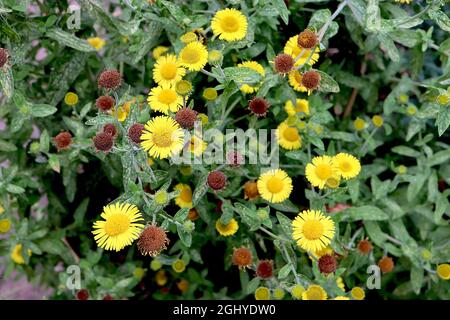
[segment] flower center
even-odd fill
[[[297,130],[294,128],[288,128],[284,130],[284,134],[283,135],[285,139],[291,142],[293,142],[299,140],[299,136]]]
[[[315,240],[319,239],[322,235],[323,231],[323,226],[321,222],[317,220],[309,220],[304,223],[302,230],[303,233],[308,240]]]
[[[311,300],[321,300],[322,298],[322,293],[320,289],[318,288],[310,288],[308,291],[308,298]]]
[[[281,179],[277,177],[271,177],[267,182],[267,187],[270,193],[279,193],[283,188],[283,183]]]
[[[164,104],[169,105],[175,101],[176,99],[176,92],[171,89],[163,89],[158,96],[159,103],[160,102]]]
[[[200,59],[200,57],[197,50],[196,50],[192,48],[184,48],[181,55],[182,60],[186,62],[186,63],[193,64],[197,63]]]
[[[123,233],[128,229],[130,224],[130,220],[126,215],[120,214],[117,214],[110,216],[107,220],[105,224],[105,231],[107,235],[112,236],[116,236]]]
[[[238,21],[235,17],[231,16],[226,16],[228,17],[224,17],[221,21],[221,28],[226,32],[234,32],[238,31],[239,27],[239,25]]]
[[[327,179],[326,184],[328,187],[333,189],[338,187],[339,185],[339,180],[331,177],[332,178]]]
[[[340,167],[341,171],[346,172],[351,171],[352,167],[350,163],[346,161],[343,161],[340,165]]]
[[[186,188],[181,191],[179,197],[180,195],[181,200],[183,200],[185,202],[191,202],[192,200],[192,192],[188,189]]]
[[[174,79],[177,73],[177,65],[173,63],[167,63],[163,65],[160,70],[161,74],[161,75],[164,79],[169,80]]]
[[[305,112],[306,108],[305,104],[303,103],[305,102],[298,102],[296,105],[296,112]]]
[[[159,147],[169,147],[172,143],[172,132],[167,130],[161,130],[161,131],[153,133],[152,138],[153,143]]]
[[[316,175],[322,180],[326,180],[332,175],[332,171],[330,166],[326,164],[320,164],[316,166],[315,171]]]
[[[161,191],[156,193],[155,198],[156,203],[161,205],[166,203],[168,199],[168,195],[166,191]]]

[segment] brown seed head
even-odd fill
[[[392,271],[394,267],[394,263],[392,258],[387,256],[385,256],[379,260],[378,265],[383,273],[387,273]]]
[[[260,260],[258,264],[256,270],[256,272],[257,276],[263,279],[267,279],[272,277],[273,275],[273,261],[271,260]]]
[[[297,42],[299,47],[306,49],[310,49],[315,47],[317,44],[318,39],[316,33],[309,29],[306,29],[300,33],[298,37],[298,41]]]
[[[132,142],[139,144],[141,142],[141,138],[142,132],[144,129],[144,125],[143,125],[139,123],[136,123],[131,126],[130,127],[128,131],[128,136]]]
[[[191,129],[194,125],[195,122],[197,118],[197,112],[190,108],[182,108],[177,112],[175,116],[175,120],[179,123],[181,127],[187,129]]]
[[[250,267],[252,263],[252,258],[253,260],[252,254],[250,250],[244,247],[239,247],[241,248],[234,249],[232,257],[232,263],[237,266],[241,269]]]
[[[257,185],[256,181],[247,181],[244,185],[244,199],[253,200],[257,198],[258,198],[259,194],[258,192]]]
[[[96,103],[97,108],[101,110],[102,111],[107,111],[113,108],[115,104],[115,101],[113,97],[109,96],[99,96],[101,97],[97,98]]]
[[[224,188],[226,184],[227,179],[224,173],[220,171],[213,171],[208,174],[207,181],[208,185],[214,190],[220,190]]]
[[[336,258],[332,255],[330,255],[326,254],[328,255],[324,255],[318,260],[318,264],[319,270],[323,273],[328,274],[334,272],[337,268],[337,263]]]
[[[137,246],[143,256],[148,255],[152,257],[157,256],[161,251],[166,249],[168,244],[170,242],[168,238],[165,230],[155,225],[150,225],[145,228],[142,232],[137,242]]]
[[[56,136],[53,139],[53,140],[56,145],[58,151],[68,148],[72,142],[72,136],[69,132],[65,131],[60,133]]]
[[[321,78],[319,73],[317,71],[313,70],[309,70],[302,74],[302,85],[309,90],[311,90],[315,89],[319,86]]]
[[[365,240],[361,240],[358,244],[358,249],[360,253],[364,255],[368,254],[372,251],[373,247],[370,241],[363,239]]]
[[[291,55],[285,54],[280,54],[275,57],[274,62],[274,66],[276,71],[281,74],[286,74],[290,72],[293,69],[295,62]]]
[[[258,97],[256,97],[249,101],[249,108],[253,114],[258,117],[262,117],[266,115],[270,105],[265,99]]]
[[[103,88],[107,90],[114,90],[118,88],[121,85],[122,81],[122,77],[120,73],[116,70],[104,70],[100,75],[98,79],[98,86],[99,88]]]
[[[98,151],[109,152],[112,147],[114,143],[113,138],[110,134],[103,132],[99,132],[93,139],[94,145],[95,147]]]
[[[117,135],[117,130],[114,124],[110,123],[106,124],[105,124],[103,128],[103,132],[104,132],[114,137]]]

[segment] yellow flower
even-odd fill
[[[415,115],[417,113],[417,109],[414,105],[410,104],[406,109],[407,114],[411,116]]]
[[[325,255],[331,255],[333,253],[333,249],[332,251],[331,247],[327,246],[319,250],[311,252],[312,256],[313,256],[317,259]]]
[[[375,127],[382,127],[384,122],[383,118],[379,115],[374,115],[372,118],[372,123],[373,123]]]
[[[289,116],[293,116],[297,114],[298,113],[304,113],[305,115],[309,115],[309,104],[308,100],[304,99],[296,99],[296,105],[294,106],[292,101],[288,99],[285,103],[285,107],[284,108],[287,113]]]
[[[311,55],[312,49],[304,49],[299,47],[297,42],[298,40],[298,35],[293,36],[289,38],[289,39],[285,45],[284,49],[284,53],[287,54],[291,55],[295,60],[301,52],[303,52],[299,59],[298,60],[295,64],[295,66],[304,65],[310,56]],[[309,60],[307,64],[311,66],[317,62],[319,58],[319,54],[320,50],[316,47],[314,52]]]
[[[187,71],[183,68],[182,68],[177,59],[175,55],[171,54],[167,54],[157,60],[153,70],[153,77],[154,81],[161,85],[175,85],[179,81],[180,81]]]
[[[133,271],[133,276],[139,280],[141,280],[145,274],[146,271],[147,270],[139,267],[137,268]]]
[[[234,218],[230,220],[228,224],[222,224],[220,220],[220,219],[216,221],[216,229],[219,233],[221,235],[225,237],[230,236],[235,234],[239,228],[238,222],[237,222]]]
[[[189,148],[189,152],[191,152],[194,156],[198,157],[199,156],[205,151],[207,147],[207,143],[200,138],[196,136],[192,136],[190,141]]]
[[[176,283],[176,284],[178,288],[182,293],[186,293],[188,291],[189,287],[189,282],[186,280],[185,279],[181,279],[180,281]]]
[[[254,297],[255,295],[255,300],[270,300],[270,290],[266,287],[259,287],[255,290]]]
[[[106,42],[102,38],[98,37],[87,38],[87,42],[98,51],[102,49],[104,46]]]
[[[163,190],[160,190],[156,192],[154,196],[154,201],[155,199],[156,204],[160,205],[164,205],[168,202],[169,198],[169,195],[167,191]]]
[[[296,127],[289,126],[289,125],[284,122],[283,121],[278,127],[276,131],[276,137],[279,145],[285,149],[289,150],[293,150],[300,149],[302,142],[302,140]]]
[[[215,36],[219,36],[219,39],[231,42],[232,41],[242,40],[246,36],[248,23],[247,24],[247,19],[239,10],[226,8],[217,12],[214,16],[211,23],[211,28]]]
[[[197,36],[194,32],[190,31],[182,35],[180,38],[181,41],[186,44],[193,42],[198,41],[198,37]]]
[[[152,54],[154,58],[154,59],[158,59],[162,56],[167,52],[169,51],[169,48],[164,46],[157,46],[157,47],[153,49]]]
[[[345,285],[343,281],[342,277],[338,277],[336,280],[336,284],[338,287],[339,288],[343,291],[345,292]]]
[[[320,189],[324,189],[329,179],[339,180],[339,169],[336,164],[331,157],[325,155],[312,158],[312,163],[307,163],[305,170],[305,174],[307,179],[311,184],[312,186],[317,187]]]
[[[344,296],[338,296],[333,299],[334,300],[350,300],[348,297]]]
[[[20,264],[25,264],[25,261],[22,254],[22,248],[23,248],[22,244],[16,244],[11,254],[11,258],[15,263]],[[32,252],[29,248],[27,251],[28,256],[32,256]]]
[[[439,105],[444,106],[448,105],[450,102],[450,94],[446,93],[442,93],[444,94],[439,94],[436,99],[436,101]]]
[[[442,264],[438,265],[437,269],[436,270],[437,274],[441,279],[445,280],[449,280],[450,278],[450,264],[444,263],[446,264]]]
[[[0,222],[0,233],[5,233],[9,232],[9,231],[11,227],[11,223],[9,219],[1,219]]]
[[[355,129],[358,131],[364,130],[364,129],[366,125],[365,121],[359,117],[355,119],[353,123]]]
[[[302,85],[302,77],[301,73],[297,70],[294,70],[290,72],[288,76],[289,84],[291,86],[297,91],[300,92],[308,92],[308,96],[311,92],[312,91],[308,91],[308,89]]]
[[[335,156],[334,156],[332,160],[338,168],[338,171],[342,178],[347,179],[353,178],[357,176],[360,172],[361,170],[361,166],[359,160],[352,155],[345,153],[340,153]]]
[[[209,120],[208,116],[206,114],[202,113],[198,113],[197,117],[198,115],[198,117],[201,121],[202,125],[204,125],[208,124]]]
[[[222,52],[218,50],[211,50],[208,54],[208,63],[212,64],[213,65],[219,64],[221,60],[223,57]]]
[[[397,2],[403,4],[410,4],[412,0],[394,0]]]
[[[353,287],[351,291],[351,296],[356,300],[363,300],[365,298],[365,294],[364,290],[360,287]]]
[[[79,98],[77,94],[72,92],[67,92],[69,93],[66,93],[64,100],[65,103],[70,106],[73,106],[77,104],[79,100]]]
[[[316,252],[325,248],[330,244],[335,232],[334,222],[329,217],[324,215],[320,210],[305,210],[296,217],[292,223],[293,230],[292,237],[297,242],[298,246],[307,251]]]
[[[285,292],[281,287],[277,287],[276,289],[275,287],[273,294],[274,298],[278,300],[282,300],[284,298]]]
[[[181,208],[192,208],[192,190],[190,186],[186,184],[184,184],[180,183],[176,185],[174,189],[180,191],[179,195],[175,198],[175,203]]]
[[[148,102],[151,108],[156,111],[159,111],[167,115],[171,112],[177,112],[181,107],[183,103],[183,99],[171,86],[167,85],[162,85],[157,87],[152,88],[147,99]]]
[[[178,81],[175,85],[175,90],[179,95],[184,96],[188,95],[190,94],[192,90],[192,83],[186,80],[180,80],[182,81]]]
[[[203,92],[203,97],[207,100],[212,101],[216,99],[218,95],[217,90],[213,88],[205,88]]]
[[[404,94],[401,94],[398,98],[399,103],[404,104],[408,103],[409,99],[408,95]]]
[[[158,271],[162,266],[161,262],[157,259],[153,259],[150,264],[150,266],[151,270],[156,271]]]
[[[292,184],[292,180],[287,174],[284,170],[278,169],[272,169],[261,174],[257,182],[257,188],[259,193],[264,200],[274,203],[278,203],[288,199],[293,189]]]
[[[183,260],[179,259],[177,259],[171,265],[173,270],[178,273],[182,273],[186,268],[186,265]]]
[[[321,286],[317,285],[310,285],[306,291],[304,293],[303,291],[302,298],[304,300],[327,300],[327,293]]]
[[[265,76],[265,71],[262,65],[255,61],[246,61],[239,64],[238,63],[238,67],[244,68],[243,67],[249,68],[257,72],[263,77]],[[241,91],[248,94],[256,92],[259,88],[259,86],[251,86],[247,84],[243,84],[240,88]]]
[[[2,205],[0,203],[0,215],[4,213],[5,211]]]
[[[397,170],[398,174],[406,174],[408,170],[406,166],[402,165],[401,165],[397,167]]]
[[[202,69],[206,64],[208,60],[208,52],[205,46],[199,42],[191,42],[182,49],[179,54],[179,60],[181,65],[185,67],[191,71],[198,71]]]
[[[423,260],[428,261],[432,258],[432,252],[427,249],[423,249],[421,253],[421,255],[423,259]]]
[[[302,296],[305,291],[304,287],[298,284],[297,284],[292,287],[290,292],[292,297],[295,299],[299,300],[302,299]]]
[[[155,279],[158,286],[163,286],[167,283],[168,279],[166,275],[164,270],[159,270],[156,274]]]
[[[107,250],[119,251],[130,244],[139,237],[139,234],[144,227],[145,226],[137,222],[144,220],[139,210],[135,205],[126,203],[125,204],[117,203],[105,206],[101,215],[104,220],[96,221],[93,226],[94,230],[91,232],[94,234],[94,238],[98,246]]]
[[[173,156],[181,151],[183,147],[184,137],[184,132],[175,120],[167,116],[159,116],[152,119],[147,122],[141,136],[141,147],[148,152],[150,156],[161,159],[164,159]]]

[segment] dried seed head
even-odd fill
[[[317,44],[318,39],[316,33],[309,29],[305,29],[305,30],[301,32],[298,36],[298,41],[297,39],[298,46],[305,49],[309,49],[314,48]]]
[[[101,97],[97,98],[96,103],[97,108],[101,110],[102,111],[107,111],[113,108],[115,104],[115,101],[113,97],[109,96],[99,96]]]
[[[321,78],[319,73],[318,72],[314,70],[309,70],[311,71],[306,71],[306,72],[302,74],[302,85],[309,90],[311,90],[315,89],[319,86]]]
[[[141,138],[142,132],[144,129],[144,125],[143,125],[139,123],[134,123],[128,130],[128,136],[132,142],[139,144],[141,142]]]
[[[208,174],[207,181],[208,185],[214,190],[220,190],[224,188],[226,184],[226,177],[224,173],[220,171],[213,171]]]
[[[258,264],[256,270],[256,272],[257,276],[263,279],[267,279],[272,277],[273,275],[273,261],[271,260],[260,260]]]
[[[358,249],[360,253],[364,255],[368,254],[372,251],[373,247],[370,241],[366,240],[361,240],[358,244]]]
[[[336,258],[332,255],[330,255],[326,254],[328,255],[323,255],[318,261],[318,265],[320,272],[327,274],[334,272],[337,268],[337,263]]]
[[[265,99],[257,97],[256,97],[249,101],[249,108],[253,114],[254,114],[258,117],[262,117],[266,115],[270,105]]]
[[[158,255],[161,251],[166,249],[168,244],[170,242],[168,238],[165,230],[155,225],[150,225],[145,228],[142,232],[138,240],[137,246],[143,256],[148,255],[154,257]]]
[[[114,124],[110,123],[106,124],[105,124],[103,128],[103,132],[108,134],[114,137],[117,135],[117,130]]]
[[[385,256],[379,260],[378,265],[383,273],[387,273],[392,271],[394,267],[394,263],[392,258],[387,256]]]
[[[227,164],[232,167],[239,167],[244,162],[244,158],[242,154],[240,152],[236,151],[231,151],[227,153]]]
[[[60,133],[56,136],[53,139],[53,140],[56,145],[58,151],[68,148],[72,142],[72,136],[69,132],[65,131]]]
[[[122,81],[122,77],[120,73],[116,70],[104,70],[100,75],[98,79],[98,86],[99,88],[103,88],[109,90],[114,90],[118,88],[121,85]]]
[[[93,139],[94,144],[95,148],[99,151],[108,152],[110,151],[114,143],[113,138],[110,134],[103,132],[101,132],[96,135]]]
[[[280,54],[275,57],[274,62],[274,66],[276,71],[281,74],[286,74],[290,72],[294,66],[295,61],[294,60],[291,55],[285,54]]]
[[[187,129],[191,129],[194,125],[195,122],[197,118],[197,112],[189,108],[182,108],[177,112],[175,116],[175,120],[179,123],[181,127]]]
[[[8,61],[9,56],[8,51],[8,50],[4,48],[0,48],[0,68],[2,68]]]
[[[86,289],[83,289],[79,290],[76,294],[76,298],[79,300],[88,300],[89,296],[89,292]]]
[[[248,248],[242,247],[233,250],[232,261],[233,265],[237,266],[241,269],[247,268],[251,266],[253,257],[251,252]]]

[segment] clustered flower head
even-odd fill
[[[358,244],[358,249],[360,253],[364,255],[368,254],[372,251],[373,247],[370,241],[363,239],[365,240],[361,240]]]
[[[107,123],[109,124],[105,124],[103,128],[103,132],[108,134],[114,138],[117,134],[117,129],[115,125],[111,123]]]
[[[101,88],[108,90],[115,90],[120,87],[120,86],[122,82],[122,75],[116,70],[104,70],[100,75],[98,79],[98,86],[101,90]]]
[[[313,31],[309,29],[306,29],[299,34],[297,42],[299,47],[306,49],[310,49],[314,48],[317,44],[318,40],[317,34]]]
[[[186,129],[190,129],[194,127],[195,122],[197,118],[197,112],[190,108],[188,108],[184,107],[177,112],[175,116],[175,119],[182,128]]]
[[[150,225],[144,229],[139,237],[137,242],[137,246],[142,255],[148,255],[152,257],[159,255],[161,251],[166,249],[168,244],[170,242],[168,238],[165,230],[155,225]]]
[[[8,61],[9,56],[8,51],[8,50],[4,48],[0,48],[0,68],[2,68]]]
[[[270,106],[270,105],[268,101],[264,99],[259,97],[256,97],[249,101],[249,108],[254,115],[258,117],[262,117],[266,116],[268,110]]]
[[[293,69],[295,62],[292,56],[288,54],[283,53],[276,56],[274,60],[274,66],[276,71],[281,74],[288,74]]]
[[[253,256],[251,252],[248,248],[244,247],[239,247],[241,248],[236,248],[233,250],[232,261],[233,265],[237,266],[241,269],[249,268],[252,264]]]
[[[129,129],[128,130],[128,136],[130,139],[132,141],[137,144],[139,144],[141,141],[141,136],[145,126],[139,123],[134,123],[136,124],[131,125]]]
[[[317,89],[319,86],[321,78],[320,74],[316,71],[314,70],[310,70],[305,72],[302,74],[302,84],[306,89],[311,90]]]
[[[58,135],[53,138],[53,140],[56,146],[58,151],[66,149],[71,145],[72,141],[72,136],[70,133],[70,132],[65,131],[58,134]]]
[[[220,171],[213,171],[208,174],[207,181],[209,187],[215,191],[223,189],[226,185],[227,179],[224,173]]]
[[[333,273],[337,268],[337,263],[336,258],[332,255],[326,254],[319,258],[318,263],[319,271],[325,274]]]
[[[394,263],[392,258],[387,256],[384,256],[379,260],[378,265],[383,273],[388,273],[392,271],[394,267]]]
[[[102,151],[106,153],[110,151],[113,146],[114,142],[114,137],[110,134],[105,132],[101,132],[96,134],[96,135],[93,139],[94,145],[97,150],[98,151]]]
[[[115,99],[112,97],[108,95],[103,95],[105,96],[100,96],[96,101],[96,105],[98,109],[105,112],[106,111],[110,110],[114,107],[115,103]]]
[[[264,279],[268,279],[272,277],[273,275],[273,261],[271,260],[262,260],[257,264],[256,271],[256,275],[261,278]]]

